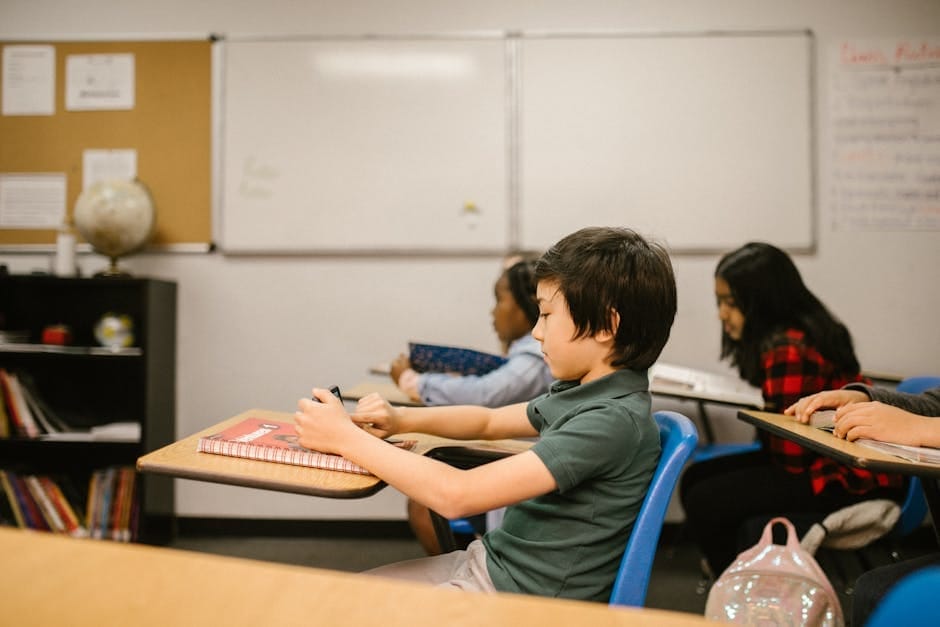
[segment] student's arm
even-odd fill
[[[837,436],[852,441],[861,438],[865,438],[914,446],[940,447],[940,419],[916,415],[905,410],[876,401],[850,404],[839,408],[834,419],[835,425],[833,433]]]
[[[513,356],[503,365],[483,375],[454,376],[440,373],[427,373],[419,375],[417,383],[420,399],[427,405],[463,405],[468,404],[495,407],[531,400],[548,390],[548,381],[545,374],[546,368],[541,357],[524,353]]]
[[[500,439],[538,436],[538,432],[529,421],[526,412],[526,402],[497,408],[468,405],[429,407],[394,407],[377,394],[371,394],[360,399],[355,413],[351,416],[353,421],[377,436],[382,437],[405,432],[420,432],[453,439]]]
[[[555,490],[555,479],[535,453],[528,451],[469,470],[456,469],[444,463],[394,447],[373,436],[350,419],[339,402],[327,390],[315,389],[314,393],[321,403],[302,398],[295,416],[300,442],[303,446],[340,455],[362,466],[403,493],[448,518],[467,516],[514,503]],[[425,408],[424,415],[412,418],[396,416],[396,426],[413,432],[419,426],[432,423],[438,408]],[[494,411],[519,414],[527,422],[524,404]],[[462,408],[466,416],[473,418],[473,408]]]

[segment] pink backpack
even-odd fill
[[[777,516],[766,525],[759,543],[740,554],[734,563],[725,570],[713,585],[708,595],[705,612],[706,618],[739,624],[760,625],[805,625],[842,627],[844,620],[839,600],[826,576],[810,553],[801,548],[799,539],[790,520]],[[774,524],[783,524],[787,530],[787,543],[783,545],[773,544],[772,531]]]

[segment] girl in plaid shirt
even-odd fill
[[[744,380],[761,388],[766,410],[780,413],[804,396],[863,380],[849,332],[805,285],[794,263],[784,251],[765,243],[750,243],[722,257],[715,272],[715,291],[722,328],[722,358],[730,359]],[[685,473],[680,489],[688,527],[702,550],[712,574],[720,574],[741,551],[759,540],[753,533],[763,525],[744,525],[746,521],[785,514],[799,527],[809,526],[841,508],[873,497],[903,501],[903,478],[852,468],[807,450],[792,441],[761,433],[763,445],[761,451],[717,458],[692,465]]]

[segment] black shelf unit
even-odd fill
[[[176,283],[161,280],[130,277],[65,278],[41,275],[0,275],[0,329],[27,332],[26,343],[0,344],[0,366],[30,379],[36,392],[57,414],[76,427],[85,428],[115,422],[140,422],[141,436],[140,442],[64,441],[18,438],[0,439],[0,466],[15,472],[66,475],[79,490],[85,490],[92,470],[111,465],[135,465],[137,457],[170,443],[175,439]],[[173,479],[155,475],[138,475],[138,542],[163,545],[173,539],[175,528]],[[94,337],[94,325],[107,312],[126,314],[133,322],[134,341],[130,350],[102,351]],[[44,327],[64,323],[73,333],[69,348],[46,347],[39,345]]]

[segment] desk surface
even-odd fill
[[[873,471],[898,473],[926,477],[940,477],[940,465],[915,462],[910,461],[838,438],[829,432],[803,424],[786,415],[757,411],[743,410],[738,413],[739,418],[759,428],[784,438],[790,439],[810,449],[844,463]]]
[[[197,442],[200,437],[216,433],[248,417],[255,417],[292,422],[294,414],[258,409],[251,409],[139,458],[137,464],[138,471],[204,481],[332,498],[359,498],[371,495],[383,488],[386,484],[374,476],[318,469],[197,452]],[[506,440],[496,441],[456,441],[424,434],[400,434],[404,438],[416,440],[415,453],[426,454],[435,449],[455,447],[484,452],[518,453],[532,446],[530,442]]]
[[[361,382],[358,384],[349,388],[343,388],[342,393],[344,398],[348,400],[358,400],[371,393],[376,392],[386,400],[393,405],[416,406],[422,406],[422,403],[414,401],[391,381],[387,378],[384,380],[370,380]]]
[[[475,594],[362,575],[219,556],[148,546],[75,539],[43,532],[0,527],[0,552],[5,566],[0,570],[0,613],[6,622],[24,626],[64,624],[76,626],[131,625],[165,627],[169,625],[220,625],[253,627],[304,624],[397,627],[534,624],[543,627],[582,625],[691,626],[706,624],[705,619],[696,615],[645,609],[611,608],[603,604],[549,599],[507,594]]]

